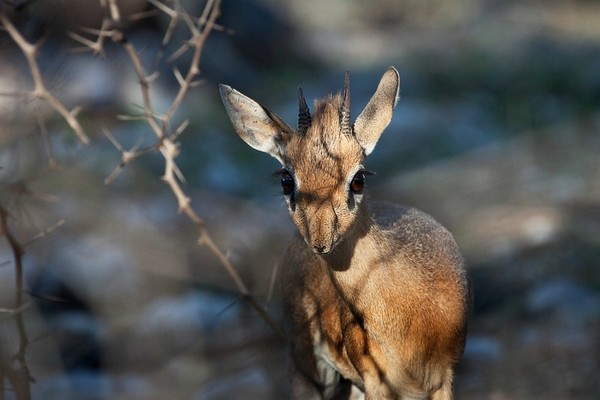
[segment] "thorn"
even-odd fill
[[[146,81],[147,79],[148,83],[150,83],[156,80],[160,75],[161,74],[157,71],[156,71],[146,77]]]
[[[175,10],[168,7],[162,3],[156,0],[148,0],[149,4],[150,3],[163,12],[173,18],[177,17],[178,12]]]
[[[180,86],[183,86],[185,83],[185,81],[181,73],[177,67],[173,66],[173,73],[177,80]]]
[[[189,120],[187,119],[183,121],[175,131],[173,135],[173,138],[177,138],[189,125]]]
[[[76,117],[82,109],[82,106],[78,105],[71,110],[70,114],[74,117]]]

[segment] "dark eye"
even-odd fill
[[[350,187],[351,192],[355,194],[362,194],[364,190],[365,182],[365,173],[362,171],[360,171],[356,173],[351,182]]]
[[[370,171],[364,170],[359,170],[354,176],[350,184],[350,191],[354,194],[362,194],[364,190],[366,180],[365,176],[368,175],[373,175],[374,173]]]
[[[281,183],[284,195],[291,195],[293,192],[295,188],[295,183],[293,178],[289,172],[285,170],[280,171],[281,177]]]

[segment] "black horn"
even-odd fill
[[[349,74],[346,70],[345,76],[343,97],[343,101],[341,107],[341,132],[345,135],[352,135],[352,128],[350,124],[350,93]]]
[[[299,105],[298,122],[298,132],[303,135],[305,135],[312,122],[310,112],[308,107],[304,95],[300,86],[298,89],[298,101]]]

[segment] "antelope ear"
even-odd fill
[[[250,146],[255,149],[269,154],[278,160],[283,164],[282,149],[284,142],[285,136],[294,132],[281,118],[258,103],[229,86],[221,84],[219,86],[221,97],[227,112],[235,130],[240,137]]]
[[[370,154],[374,148],[380,136],[391,120],[393,114],[393,110],[399,98],[399,86],[400,80],[399,73],[394,67],[390,66],[383,75],[374,94],[364,109],[357,118],[354,125],[354,133],[357,140],[364,150],[366,155]]]

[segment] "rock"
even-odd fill
[[[562,324],[575,325],[585,324],[600,318],[600,294],[594,292],[585,286],[581,284],[565,279],[559,278],[544,281],[533,287],[529,292],[525,300],[525,306],[526,310],[534,314],[541,314],[558,318]]]
[[[499,360],[503,352],[502,344],[497,339],[490,336],[478,335],[470,335],[467,339],[464,355],[464,361],[480,364],[485,363],[492,363]]]
[[[197,400],[224,400],[236,398],[259,399],[264,399],[275,398],[272,389],[272,383],[270,377],[266,376],[264,371],[258,368],[246,369],[228,376],[215,379],[202,389],[195,398]]]
[[[104,400],[112,398],[113,390],[113,385],[110,379],[105,375],[83,370],[75,371],[67,375],[57,375],[43,378],[38,380],[32,387],[32,399],[59,400]]]

